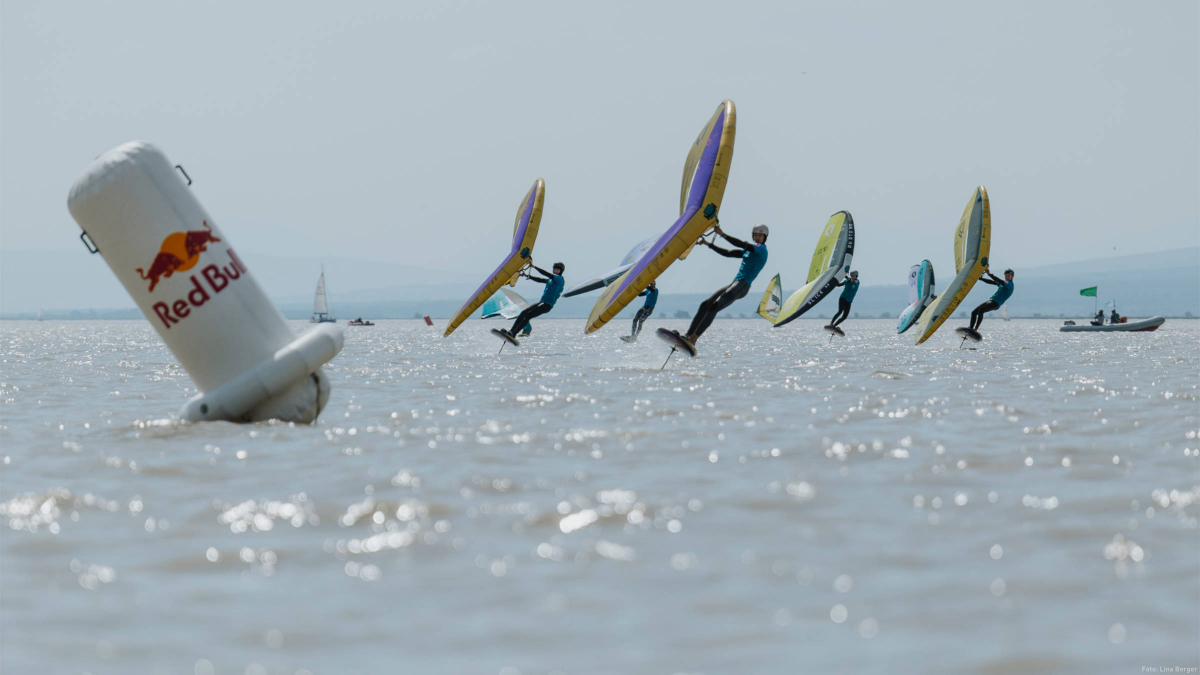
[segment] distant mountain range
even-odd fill
[[[1200,246],[1157,253],[1112,257],[1017,270],[1015,293],[1008,304],[1011,316],[1077,317],[1092,314],[1094,304],[1114,300],[1119,313],[1132,316],[1200,316]],[[249,253],[242,256],[259,282],[289,318],[306,319],[312,312],[312,293],[296,290],[313,288],[322,265],[329,280],[329,300],[339,318],[410,318],[427,315],[436,318],[450,318],[477,283],[446,282],[446,272],[385,262],[336,258],[291,258]],[[0,319],[35,318],[40,310],[44,318],[139,318],[141,314],[99,256],[69,256],[73,263],[64,266],[62,251],[0,251]],[[900,285],[862,286],[852,310],[861,317],[896,317],[907,304],[907,287]],[[656,312],[672,318],[678,312],[693,313],[701,301],[720,284],[721,279],[699,294],[661,294]],[[552,316],[559,318],[586,318],[597,298],[595,293],[560,300]],[[728,309],[727,316],[754,315],[766,282],[765,273],[748,296]],[[992,294],[995,288],[979,283],[958,310],[967,312]],[[837,308],[832,297],[819,305],[811,318],[828,318]],[[533,303],[542,288],[525,281],[516,288]],[[935,270],[940,289],[953,277],[952,270]],[[1080,288],[1099,286],[1097,299],[1079,296]],[[641,304],[640,300],[624,312],[631,315]]]
[[[1022,278],[1054,277],[1102,273],[1183,268],[1200,268],[1200,247],[1191,247],[1154,253],[1118,256],[1074,262],[1069,262],[1019,270]],[[992,270],[997,273],[1002,270]]]
[[[80,246],[80,250],[0,250],[0,312],[7,316],[38,311],[116,308],[135,308],[131,299],[99,255],[88,255]],[[340,300],[387,298],[383,289],[400,287],[435,293],[434,297],[450,297],[454,286],[444,289],[445,272],[388,262],[340,258],[294,258],[238,252],[271,298],[284,303],[307,303],[310,309],[317,279],[323,266],[330,283],[330,298],[336,305]]]

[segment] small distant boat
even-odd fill
[[[1074,325],[1072,321],[1059,328],[1061,332],[1144,332],[1154,331],[1165,322],[1165,317],[1156,316],[1144,320],[1104,325]]]
[[[1003,321],[1010,321],[1011,319],[1009,315],[1007,305],[1002,305],[1000,315]]]
[[[327,294],[325,284],[323,267],[316,288],[314,302],[314,313],[309,321],[312,323],[336,323],[336,317],[328,308]]]
[[[348,326],[375,326],[374,322],[367,320],[364,321],[361,317],[353,320],[349,320],[347,323]]]

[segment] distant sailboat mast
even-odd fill
[[[322,269],[315,292],[314,313],[321,315],[327,314],[327,297],[326,293],[324,275],[322,265]]]
[[[314,305],[314,313],[311,319],[311,323],[336,322],[336,318],[328,311],[327,290],[326,292],[324,273],[322,264],[321,273],[315,290]]]

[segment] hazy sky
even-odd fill
[[[770,260],[756,288],[777,271],[789,289],[800,285],[822,223],[840,209],[850,210],[858,227],[856,264],[865,284],[904,283],[907,267],[929,257],[942,280],[952,274],[952,231],[976,184],[987,185],[993,209],[992,260],[1013,268],[1200,244],[1200,5],[1196,2],[754,2],[508,3],[25,2],[5,0],[0,9],[0,247],[7,250],[59,248],[86,257],[65,204],[68,188],[93,156],[127,140],[151,140],[191,173],[200,199],[238,249],[289,256],[337,255],[400,262],[448,271],[458,280],[480,281],[508,249],[516,206],[536,176],[547,180],[547,198],[535,262],[566,261],[568,284],[610,267],[637,241],[665,230],[677,216],[682,167],[689,145],[723,98],[733,98],[738,110],[737,143],[721,216],[728,232],[744,236],[755,221],[771,225]],[[663,278],[665,292],[709,291],[732,278],[737,264],[700,249]]]

